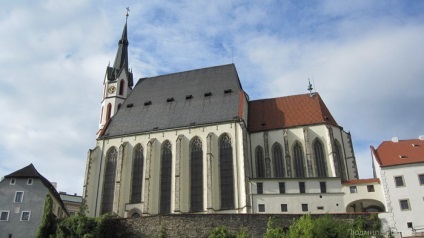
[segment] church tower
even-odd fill
[[[133,76],[132,71],[129,70],[128,65],[128,44],[129,46],[127,35],[127,19],[120,39],[118,44],[118,48],[113,66],[108,65],[106,71],[103,85],[104,85],[102,100],[99,128],[97,136],[100,136],[101,132],[112,116],[116,113],[131,91],[133,86]],[[128,20],[128,12],[126,16]]]

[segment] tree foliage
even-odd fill
[[[35,237],[38,238],[44,238],[48,237],[53,234],[55,229],[56,229],[56,217],[53,212],[53,201],[50,195],[48,193],[46,196],[43,215],[42,222],[38,229],[36,234]]]
[[[110,214],[104,214],[98,218],[86,217],[86,212],[87,208],[84,199],[77,214],[73,216],[66,217],[62,219],[57,219],[53,212],[53,202],[51,197],[47,194],[46,198],[42,223],[39,227],[35,237],[40,238],[56,237],[59,238],[77,238],[84,237],[82,238],[109,237],[128,237],[128,233],[125,231],[121,231],[114,226],[114,216]]]
[[[231,238],[236,237],[232,235],[227,231],[226,227],[222,226],[220,227],[216,227],[214,228],[209,236],[209,238]]]
[[[345,237],[349,238],[358,237],[381,237],[381,224],[377,215],[372,214],[368,221],[359,215],[352,223],[344,220],[335,219],[329,215],[324,215],[312,220],[310,213],[303,216],[292,224],[289,229],[285,232],[282,229],[275,226],[272,219],[269,219],[266,233],[264,234],[264,238],[295,238],[299,237],[310,238],[330,238]]]

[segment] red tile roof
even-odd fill
[[[380,179],[378,178],[369,178],[367,179],[356,179],[344,181],[343,180],[342,184],[347,185],[361,184],[376,183],[380,183]]]
[[[337,123],[331,114],[318,93],[317,93],[312,97],[308,94],[297,95],[284,97],[249,101],[248,127],[250,132],[254,132],[266,130],[286,128],[307,125],[327,123],[332,124],[337,126]]]
[[[385,141],[376,149],[371,145],[371,150],[374,156],[381,167],[398,165],[418,163],[424,163],[424,140],[416,139],[410,139],[408,140],[400,140],[397,142],[389,141]]]

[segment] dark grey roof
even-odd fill
[[[243,91],[234,64],[225,65],[147,78],[141,78],[119,110],[111,119],[101,137],[110,137],[158,130],[175,128],[187,126],[208,124],[233,120],[239,116],[239,107],[241,102],[240,95]]]

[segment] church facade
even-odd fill
[[[108,65],[104,81],[103,95],[96,146],[88,152],[83,196],[87,203],[89,216],[98,216],[109,211],[123,217],[135,217],[160,214],[203,213],[310,212],[315,210],[305,208],[304,204],[315,204],[318,196],[324,197],[321,212],[337,212],[358,211],[358,208],[349,208],[351,200],[345,192],[351,186],[344,181],[359,180],[351,137],[335,120],[319,94],[314,93],[258,100],[250,100],[248,95],[243,89],[234,64],[211,67],[141,79],[134,85],[132,72],[128,69],[128,49],[127,28],[125,24],[113,67]],[[371,181],[378,186],[379,181]]]

